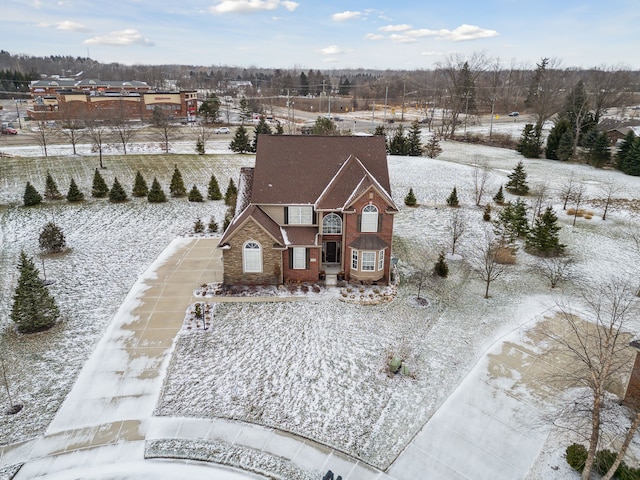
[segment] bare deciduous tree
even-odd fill
[[[606,220],[607,213],[613,196],[617,193],[618,187],[612,182],[605,182],[599,187],[605,196],[604,201],[605,202],[602,216],[602,220]]]
[[[77,145],[85,136],[85,125],[81,118],[71,115],[68,111],[63,113],[63,119],[58,132],[71,143],[74,156],[77,154]]]
[[[572,225],[575,226],[577,218],[579,214],[580,208],[582,204],[585,200],[585,187],[584,183],[580,182],[575,187],[572,196],[573,205],[574,213],[574,217]]]
[[[125,112],[119,111],[113,119],[112,118],[111,124],[113,135],[123,147],[123,153],[127,155],[127,145],[130,144],[136,132],[134,129],[132,124],[126,116]]]
[[[550,283],[551,288],[555,288],[562,282],[570,278],[572,274],[572,270],[573,260],[568,257],[561,257],[557,256],[555,257],[541,257],[539,263],[539,267],[542,274]]]
[[[94,117],[89,117],[84,121],[87,129],[87,135],[92,142],[93,143],[92,150],[99,152],[99,164],[101,169],[104,169],[103,160],[103,149],[108,140],[111,133],[106,124],[101,120]]]
[[[475,246],[475,250],[472,257],[472,264],[482,280],[485,282],[485,299],[489,298],[489,292],[490,284],[504,273],[506,269],[505,265],[499,262],[499,257],[502,246],[490,230],[485,230],[484,238]]]
[[[448,229],[450,234],[451,242],[451,253],[453,256],[456,252],[456,248],[467,229],[467,218],[465,214],[459,209],[452,209],[449,220]]]
[[[630,361],[628,350],[629,335],[624,333],[629,321],[635,313],[636,300],[628,281],[615,279],[582,292],[579,315],[572,306],[565,303],[558,304],[559,328],[545,332],[554,346],[550,353],[555,359],[560,355],[567,358],[564,371],[556,374],[566,384],[581,388],[586,388],[589,392],[585,409],[589,414],[589,422],[584,434],[588,441],[587,456],[582,476],[582,480],[589,480],[593,467],[603,427],[603,414],[607,392],[616,378]],[[604,478],[610,479],[624,457],[629,442],[640,422],[639,413],[634,413],[635,417],[625,435],[625,440],[614,464]],[[581,409],[582,405],[575,405],[571,410]],[[575,398],[571,402],[578,402]]]
[[[548,187],[547,183],[543,183],[535,186],[531,191],[533,195],[532,216],[531,221],[531,225],[533,225],[536,218],[542,214],[542,210],[548,195]]]
[[[54,136],[55,131],[54,127],[50,126],[48,122],[44,121],[38,121],[36,124],[35,132],[34,134],[37,142],[42,149],[44,156],[47,157],[48,155],[48,146]]]
[[[473,181],[475,201],[475,206],[481,206],[482,198],[485,192],[485,188],[489,175],[489,168],[486,160],[475,160],[473,167]]]

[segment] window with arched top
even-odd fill
[[[243,251],[243,271],[246,273],[262,273],[262,259],[261,248],[260,244],[254,241],[249,241],[244,244]]]
[[[342,234],[342,220],[340,216],[334,213],[330,213],[323,218],[322,233],[325,234]]]
[[[361,232],[369,233],[378,231],[378,210],[375,205],[369,204],[364,207],[362,211],[361,222]]]

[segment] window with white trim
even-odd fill
[[[362,212],[361,221],[361,232],[367,233],[376,232],[378,231],[378,210],[376,206],[369,204],[364,207]]]
[[[313,206],[288,206],[288,224],[297,225],[313,225]]]
[[[378,270],[380,271],[384,269],[384,250],[380,250],[378,256]]]
[[[249,241],[244,244],[243,250],[243,271],[246,273],[262,273],[262,263],[261,248],[260,244],[254,241]]]
[[[292,247],[293,263],[293,269],[306,269],[306,248],[302,247]]]
[[[352,262],[351,266],[352,270],[357,271],[358,269],[358,250],[354,250],[356,249],[352,250]]]
[[[342,234],[342,220],[340,216],[334,213],[330,213],[323,218],[323,225],[322,234]]]
[[[361,271],[374,271],[375,269],[376,252],[364,251],[362,254]]]

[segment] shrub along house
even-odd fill
[[[339,274],[349,281],[367,283],[388,283],[389,279],[394,214],[399,211],[391,196],[384,136],[299,136],[273,135],[260,136],[254,168],[242,168],[239,182],[236,215],[224,233],[217,247],[223,250],[224,284],[277,284],[289,282],[316,282],[325,272],[328,279]]]

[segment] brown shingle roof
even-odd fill
[[[236,231],[248,221],[252,219],[266,231],[274,240],[274,248],[282,248],[285,244],[280,227],[274,220],[258,207],[254,205],[251,205],[235,217],[224,233],[218,245],[219,248],[225,246],[233,236]]]
[[[388,248],[390,246],[378,236],[369,234],[370,235],[362,235],[358,237],[347,246],[361,250],[380,250]]]
[[[350,156],[356,157],[378,182],[386,192],[390,194],[390,186],[384,136],[320,136],[298,135],[273,135],[261,136],[257,151],[251,199],[251,203],[269,205],[314,204]],[[363,178],[361,173],[358,178],[358,182]]]

